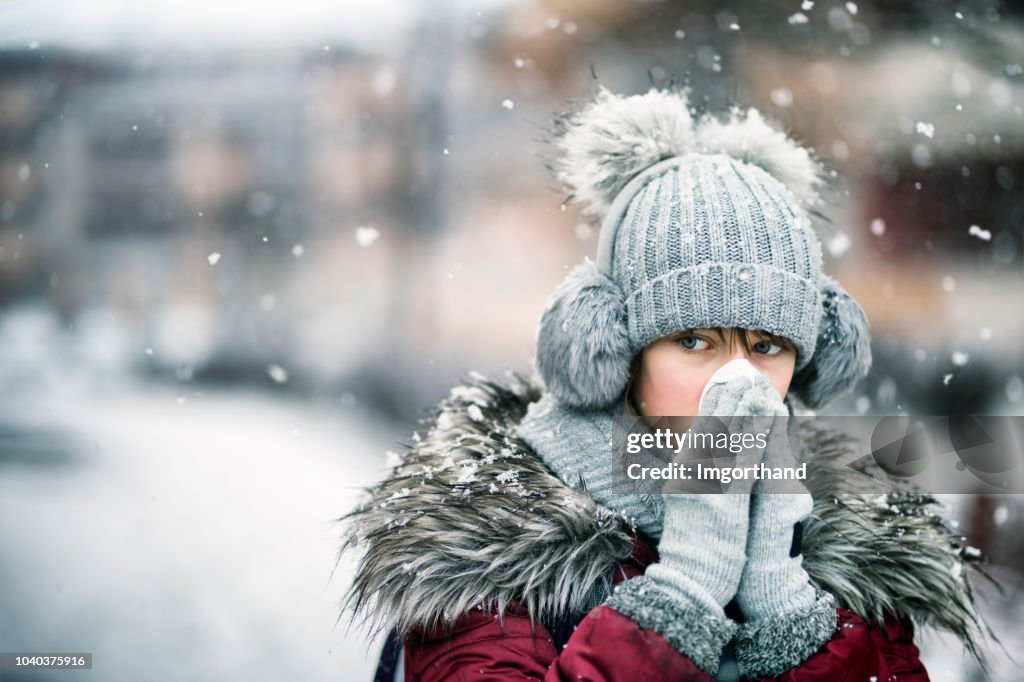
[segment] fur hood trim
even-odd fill
[[[474,608],[501,612],[514,601],[543,623],[586,611],[597,595],[608,594],[613,570],[632,554],[632,529],[625,519],[595,503],[582,484],[577,490],[565,486],[514,433],[529,404],[541,397],[540,387],[510,373],[508,383],[496,383],[477,375],[454,389],[435,411],[425,436],[414,434],[412,444],[387,479],[366,490],[366,501],[340,519],[347,531],[341,549],[361,552],[357,573],[342,606],[377,629],[395,629],[403,636],[415,627],[446,627]],[[982,627],[964,570],[981,562],[977,552],[963,546],[961,537],[937,512],[937,501],[930,495],[893,492],[883,495],[852,491],[817,497],[803,533],[804,566],[816,585],[866,620],[879,622],[888,614],[952,631],[976,654]],[[803,431],[804,458],[842,457],[853,444],[843,433],[810,426]],[[821,481],[807,487],[820,490],[850,489],[849,476]]]

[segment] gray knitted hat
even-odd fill
[[[819,407],[854,384],[871,366],[867,321],[859,305],[834,281],[822,273],[821,248],[806,209],[816,201],[821,169],[808,152],[766,122],[756,110],[734,111],[725,122],[709,117],[694,122],[683,93],[654,90],[640,96],[620,97],[602,88],[593,103],[559,121],[557,176],[572,189],[571,199],[586,202],[585,211],[602,219],[596,264],[588,261],[576,267],[554,293],[542,314],[537,343],[537,367],[548,389],[560,403],[579,409],[597,409],[619,398],[627,383],[632,360],[647,344],[674,331],[705,327],[737,327],[762,330],[790,339],[797,350],[797,365],[791,391],[808,406]]]

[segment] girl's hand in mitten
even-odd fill
[[[749,487],[743,493],[730,486],[730,492],[709,494],[667,493],[663,495],[664,508],[663,529],[659,545],[660,562],[649,566],[644,576],[622,585],[608,604],[634,619],[643,627],[658,631],[708,673],[716,671],[722,647],[731,638],[736,626],[725,615],[724,606],[735,597],[744,567],[750,501]],[[749,371],[733,362],[717,371],[709,383],[697,423],[710,427],[722,423],[718,418],[746,413],[769,414],[785,407],[767,379],[746,362]]]
[[[734,416],[763,417],[788,416],[789,411],[778,392],[771,383],[767,375],[758,371],[750,362],[744,359],[735,359],[724,365],[712,375],[702,393],[699,404],[699,413],[703,416],[714,416],[722,418]]]
[[[658,550],[661,559],[647,568],[645,575],[622,583],[607,603],[611,607],[634,620],[642,628],[656,631],[703,670],[713,675],[717,669],[723,647],[733,636],[737,625],[724,615],[724,607],[735,595],[743,569],[746,535],[749,522],[749,493],[695,494],[664,494],[664,523]]]
[[[797,527],[813,510],[813,499],[806,489],[799,493],[766,492],[769,486],[768,481],[757,481],[751,501],[751,520],[747,543],[747,560],[737,595],[737,601],[746,619],[737,639],[737,656],[742,673],[753,678],[775,677],[803,662],[829,641],[835,632],[836,618],[835,604],[830,594],[815,588],[802,564]],[[789,452],[781,449],[770,452],[766,457],[773,466],[795,466]],[[801,485],[798,481],[789,480],[786,485]]]
[[[706,494],[664,493],[664,529],[659,546],[660,562],[649,569],[646,574],[680,599],[700,604],[707,612],[722,615],[724,607],[735,595],[745,561],[750,498],[748,486],[729,487],[729,492]],[[733,415],[770,414],[787,409],[765,375],[758,372],[749,362],[737,360],[724,365],[710,379],[701,401],[698,424],[724,417],[730,428],[737,426],[739,420],[728,417]],[[761,451],[748,456],[760,460]]]

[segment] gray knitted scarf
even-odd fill
[[[516,435],[527,443],[569,488],[578,489],[585,487],[590,496],[600,505],[620,514],[636,528],[654,540],[659,540],[662,530],[663,502],[661,496],[617,492],[613,490],[612,437],[614,416],[626,415],[625,403],[617,402],[607,409],[582,411],[566,407],[556,401],[550,393],[545,393],[540,399],[530,405],[527,413],[517,428]]]

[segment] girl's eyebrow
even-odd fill
[[[725,338],[724,330],[720,327],[714,327],[710,328],[691,328],[678,331],[676,334],[683,336],[696,333],[702,333],[708,335],[713,335],[719,341],[723,341]]]
[[[788,348],[793,348],[792,344],[787,338],[762,330],[758,330],[754,333],[770,341],[784,346]]]

